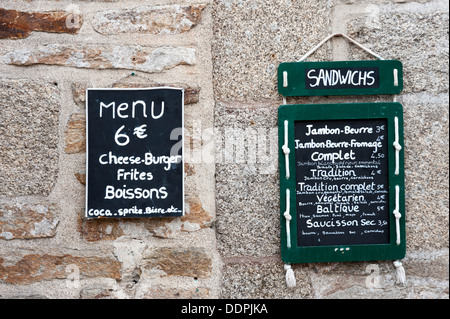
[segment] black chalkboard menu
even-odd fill
[[[357,103],[350,104],[282,105],[279,110],[281,229],[282,258],[286,263],[338,261],[402,259],[405,253],[404,224],[404,185],[403,158],[403,125],[402,106],[398,103]]]
[[[88,89],[86,93],[87,137],[86,218],[139,217],[167,217],[182,216],[184,212],[183,115],[183,89],[165,88],[152,88],[148,89]]]

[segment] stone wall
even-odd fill
[[[338,0],[328,1],[257,0],[253,1],[222,0],[213,2],[214,36],[212,45],[214,61],[215,126],[219,130],[234,127],[242,132],[241,141],[247,142],[248,132],[258,130],[268,137],[272,129],[277,137],[277,109],[283,99],[277,94],[276,69],[279,63],[297,61],[325,37],[333,33],[344,33],[381,55],[386,59],[400,59],[404,64],[405,90],[396,99],[404,105],[405,129],[406,218],[407,253],[403,263],[405,268],[407,281],[405,286],[397,284],[395,269],[391,261],[305,264],[292,265],[298,282],[296,288],[287,290],[280,256],[279,239],[279,182],[278,170],[269,170],[266,162],[250,160],[230,163],[224,161],[216,165],[216,205],[218,250],[224,262],[221,295],[227,298],[448,298],[448,114],[449,110],[448,87],[448,3],[444,1],[369,0],[365,1]],[[374,59],[359,48],[340,38],[334,38],[310,57],[309,61]],[[287,98],[288,103],[392,102],[393,96],[368,96],[364,97],[331,97]],[[272,160],[278,165],[277,151]],[[270,147],[277,148],[277,138]]]
[[[0,0],[0,298],[372,298],[448,298],[448,160],[448,40],[448,2],[443,0],[330,0],[326,1],[260,0],[245,1],[231,0]],[[297,281],[296,288],[287,289],[279,244],[279,198],[277,108],[283,102],[276,89],[276,70],[280,62],[296,61],[327,35],[341,31],[388,59],[400,59],[404,64],[405,90],[396,99],[404,105],[405,129],[406,219],[407,253],[403,261],[407,280],[404,286],[396,283],[392,261],[301,264],[293,266]],[[186,215],[179,218],[88,220],[84,219],[85,193],[85,88],[162,86],[185,87]],[[373,59],[345,40],[336,37],[311,56],[309,60]],[[288,98],[288,103],[328,103],[374,101],[392,101],[392,96]]]
[[[185,88],[186,148],[192,148],[192,122],[199,116],[205,126],[213,127],[213,106],[211,41],[212,37],[212,1],[113,1],[109,0],[77,1],[29,1],[2,0],[0,6],[0,148],[0,298],[214,298],[219,296],[220,264],[213,225],[215,219],[214,164],[186,162],[186,215],[180,218],[89,220],[84,219],[86,146],[85,137],[85,88],[174,86]]]

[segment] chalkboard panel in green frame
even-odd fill
[[[402,63],[397,60],[369,60],[365,61],[342,61],[320,62],[287,62],[279,64],[278,73],[278,90],[281,95],[286,96],[317,96],[340,95],[367,95],[390,94],[399,94],[403,89],[403,70]]]
[[[281,222],[281,254],[284,263],[294,263],[402,259],[405,254],[405,227],[403,149],[403,109],[400,103],[360,103],[346,104],[282,105],[279,109],[280,214]]]

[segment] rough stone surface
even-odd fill
[[[449,23],[448,2],[445,6],[439,2],[435,5],[425,4],[386,5],[379,8],[378,12],[369,23],[366,18],[358,18],[349,22],[348,29],[348,35],[369,48],[381,55],[386,59],[397,59],[402,61],[404,69],[404,93],[420,92],[439,93],[448,91],[449,76],[448,72],[449,64],[449,53],[448,49],[449,35]],[[351,46],[351,56],[355,59],[374,59],[359,49]]]
[[[24,12],[13,10],[7,10],[0,7],[0,39],[20,39],[28,37],[33,31],[37,31],[57,33],[66,33],[73,34],[78,32],[82,24],[81,16],[74,13],[57,11],[51,12]]]
[[[425,299],[448,298],[448,249],[434,251],[407,251],[406,259],[402,260],[406,275],[406,281],[405,286],[397,282],[395,268],[392,261],[351,262],[341,263],[319,263],[307,265],[311,270],[308,274],[312,284],[313,298],[322,299]],[[293,268],[296,272],[298,266]]]
[[[177,289],[171,288],[152,288],[154,289],[149,289],[142,293],[139,297],[139,299],[204,299],[209,297],[211,292],[206,288],[197,288],[185,289],[175,288]]]
[[[216,127],[224,136],[221,142],[216,144],[218,154],[224,150],[227,152],[222,157],[222,161],[216,164],[216,188],[217,218],[216,227],[219,250],[223,256],[263,256],[272,255],[279,252],[279,204],[278,167],[270,165],[277,162],[277,154],[276,104],[268,103],[255,103],[250,105],[218,103],[216,107]],[[266,137],[261,143],[254,140],[249,144],[251,132],[258,132],[259,127],[259,138]],[[229,147],[234,144],[244,146],[244,150]],[[233,132],[235,141],[228,141]],[[266,160],[262,161],[263,156],[257,153],[266,155]],[[255,151],[255,143],[258,147]]]
[[[81,82],[73,82],[71,86],[72,93],[73,99],[76,105],[82,108],[86,108],[86,89],[91,87],[92,86],[87,83]]]
[[[214,36],[212,43],[214,68],[214,87],[216,99],[223,101],[233,99],[248,99],[259,100],[278,97],[276,76],[279,63],[296,61],[330,33],[330,16],[331,7],[329,1],[322,1],[308,0],[300,1],[258,0],[254,1],[224,0],[213,2]],[[320,59],[329,56],[329,48],[325,46],[311,58]]]
[[[13,300],[20,299],[50,299],[45,296],[46,295],[40,294],[34,294],[22,293],[18,293],[20,294],[15,295],[17,294],[0,295],[0,298],[3,299],[15,299]]]
[[[443,286],[447,283],[448,285],[449,275],[449,252],[448,248],[444,248],[431,251],[423,249],[420,251],[414,251],[408,254],[404,262],[404,266],[408,271],[408,276],[418,278],[422,277],[436,280],[441,282]]]
[[[112,85],[113,88],[144,88],[161,87],[165,87],[184,88],[184,103],[185,105],[199,102],[200,88],[191,86],[183,83],[158,83],[141,76],[132,76],[124,79],[119,80]]]
[[[120,263],[113,259],[105,257],[78,257],[67,254],[63,255],[37,254],[26,255],[13,264],[5,262],[4,251],[0,257],[0,283],[19,284],[28,284],[56,279],[67,279],[70,272],[67,267],[73,265],[77,266],[80,271],[80,275],[84,278],[106,277],[117,279],[121,279],[120,270]]]
[[[89,220],[80,217],[78,223],[78,229],[83,239],[89,242],[93,242],[105,240],[114,240],[118,238],[123,235],[123,230],[120,225],[120,221],[116,219],[101,219]]]
[[[404,105],[405,157],[406,221],[407,248],[416,249],[424,249],[448,247],[449,239],[449,151],[448,147],[449,143],[449,99],[447,94],[441,94],[437,95],[425,93],[402,96],[402,104]]]
[[[79,184],[86,185],[86,172],[84,171],[81,171],[74,173],[75,178],[81,183]]]
[[[54,186],[58,170],[58,120],[60,104],[59,89],[53,83],[39,82],[27,80],[14,80],[2,79],[0,83],[0,138],[0,196],[42,195],[47,196]]]
[[[0,239],[4,239],[8,240],[13,239],[27,239],[53,237],[56,233],[56,228],[59,221],[57,207],[55,204],[47,203],[33,204],[29,205],[17,202],[13,203],[0,203]]]
[[[256,173],[256,169],[245,165],[230,164],[216,165],[217,181],[217,213],[217,219],[216,226],[219,251],[225,256],[262,256],[271,255],[279,252],[279,202],[278,175],[261,175]]]
[[[132,75],[132,76],[121,79],[113,83],[112,88],[140,88],[163,87],[167,87],[184,88],[184,103],[185,105],[199,102],[200,91],[200,87],[192,86],[182,83],[158,83],[146,78],[142,76]],[[81,108],[85,108],[86,104],[86,89],[92,87],[89,84],[80,82],[74,82],[72,85],[72,93],[74,102]]]
[[[91,286],[87,287],[86,288],[84,284],[80,293],[80,299],[118,299],[114,291],[114,288],[109,288],[104,286],[107,286],[103,284],[102,286],[101,286],[97,284],[96,286]]]
[[[184,88],[184,101],[185,105],[199,102],[200,90],[202,90],[198,87],[193,87],[183,83],[157,83],[153,81],[142,76],[133,75],[120,80],[113,83],[112,88],[140,88],[163,87],[169,87]],[[88,83],[76,82],[72,84],[72,93],[74,102],[81,108],[85,108],[86,104],[86,89],[92,87]]]
[[[174,218],[153,218],[144,224],[145,228],[153,234],[154,236],[164,238],[173,238],[181,232],[191,232],[206,228],[211,226],[213,219],[210,213],[203,208],[201,200],[196,196],[192,196],[187,198],[186,199],[186,212],[185,216]]]
[[[225,259],[225,264],[223,272],[223,281],[220,298],[227,299],[304,299],[312,297],[312,289],[309,281],[308,270],[304,267],[296,267],[295,274],[297,284],[295,288],[287,288],[285,276],[284,265],[280,262],[278,258],[267,257],[262,259],[242,258],[233,258]]]
[[[122,266],[121,270],[122,278],[122,286],[127,290],[133,287],[141,278],[141,272],[140,268],[144,250],[148,245],[142,240],[130,238],[126,236],[124,236],[114,241],[114,254],[119,261],[121,262]]]
[[[195,49],[191,48],[175,47],[161,47],[153,48],[137,46],[79,45],[72,45],[55,43],[37,47],[21,49],[7,53],[0,57],[0,61],[6,64],[25,66],[38,64],[53,65],[58,65],[70,67],[96,69],[125,69],[136,70],[151,73],[157,73],[181,65],[196,65]]]
[[[201,20],[201,15],[204,5],[165,5],[163,6],[143,6],[131,9],[121,10],[111,10],[99,12],[95,15],[93,23],[93,28],[98,32],[105,35],[122,34],[134,34],[138,33],[149,34],[175,34],[187,32],[197,24]]]
[[[365,262],[323,263],[309,264],[308,266],[311,270],[309,276],[312,284],[313,294],[313,298],[324,299],[343,299],[347,298],[362,299],[368,299],[375,298],[380,299],[403,298],[405,293],[396,289],[395,278],[395,269],[391,262],[373,261],[375,262]]]
[[[185,248],[181,247],[174,248],[170,247],[159,247],[155,248],[148,248],[143,254],[142,268],[148,273],[159,273],[163,276],[185,276],[203,278],[208,278],[211,274],[212,260],[209,252],[207,252],[204,248],[190,247]]]
[[[335,0],[335,3],[340,4],[358,4],[365,3],[374,4],[372,3],[381,4],[385,4],[398,3],[400,4],[412,2],[421,3],[426,3],[431,1],[429,0]]]
[[[66,127],[64,135],[65,147],[65,152],[68,154],[78,153],[86,151],[86,118],[85,114],[79,113],[75,113],[71,115]]]

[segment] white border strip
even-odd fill
[[[292,220],[292,216],[290,214],[290,190],[288,187],[286,190],[286,210],[283,214],[286,220],[286,224],[287,244],[287,248],[291,248],[291,244],[290,225],[290,221]]]
[[[288,122],[286,119],[284,122],[284,140],[285,142],[283,146],[282,145],[282,149],[285,155],[285,161],[286,175],[286,179],[289,179],[290,177],[289,162],[289,158],[290,150],[288,146]]]
[[[395,131],[395,139],[393,145],[395,149],[395,171],[395,175],[399,175],[399,157],[402,147],[399,143],[399,121],[398,117],[395,117],[394,119]]]

